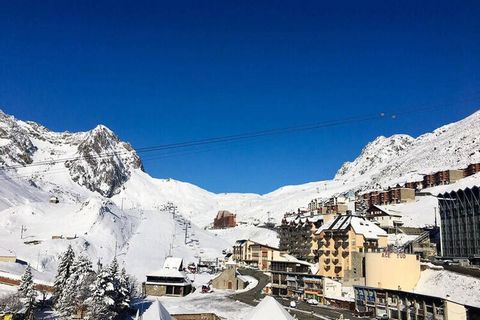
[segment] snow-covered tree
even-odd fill
[[[121,312],[129,308],[133,294],[131,285],[130,278],[126,272],[125,268],[122,268],[119,275],[118,286],[118,300],[117,305]]]
[[[53,299],[56,303],[63,291],[70,276],[73,263],[75,258],[75,254],[70,244],[66,251],[63,255],[57,269],[57,274],[54,281],[54,288]]]
[[[31,314],[34,306],[37,293],[34,288],[34,284],[33,280],[32,271],[30,265],[27,265],[24,273],[21,278],[20,283],[18,290],[18,295],[21,301],[27,309],[27,314]]]
[[[106,320],[111,320],[115,318],[116,314],[114,311],[115,301],[109,296],[114,289],[110,273],[110,268],[103,268],[98,271],[94,284],[91,287],[92,294],[90,298],[87,299],[87,311],[85,319],[88,320],[95,320],[99,319]]]
[[[58,298],[56,305],[57,312],[61,319],[69,319],[72,315],[78,311],[83,312],[86,308],[85,302],[91,295],[90,288],[95,278],[95,274],[94,274],[91,261],[86,256],[80,255],[74,262],[70,269],[71,273],[60,296]]]

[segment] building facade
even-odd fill
[[[279,237],[280,238],[279,249],[285,251],[301,260],[305,260],[312,263],[316,261],[317,254],[317,242],[315,239],[315,233],[323,223],[323,215],[311,215],[306,217],[301,215],[293,218],[285,217],[278,229]]]
[[[270,267],[270,263],[275,257],[279,255],[281,251],[277,248],[255,242],[251,240],[237,240],[233,248],[233,253],[232,257],[234,261],[242,265],[245,265],[257,268],[262,271],[267,271]]]
[[[464,174],[466,177],[469,176],[473,175],[480,172],[480,163],[472,163],[474,164],[470,164],[465,170],[464,168]]]
[[[445,170],[439,171],[434,173],[425,175],[423,179],[423,188],[427,188],[441,185],[445,185],[453,183],[463,178],[464,178],[464,170]]]
[[[441,233],[442,255],[446,257],[460,257],[474,259],[480,259],[480,190],[478,186],[473,187],[438,195],[441,224]]]
[[[163,268],[146,276],[146,282],[143,283],[143,290],[146,295],[157,296],[184,296],[188,294],[192,291],[192,284],[190,280],[183,271],[183,258],[168,257],[165,261]]]
[[[236,219],[236,215],[226,210],[223,210],[218,212],[216,217],[214,218],[213,227],[214,229],[218,229],[231,228],[237,226]]]
[[[364,261],[366,252],[377,251],[388,246],[388,241],[386,232],[373,223],[360,216],[346,215],[348,216],[339,216],[323,226],[317,231],[318,249],[319,260],[318,265],[319,269],[318,274],[322,276],[338,280],[342,280],[345,283],[364,283]]]
[[[410,320],[472,320],[479,319],[480,311],[478,308],[467,306],[442,298],[398,290],[392,290],[363,286],[355,286],[355,307],[358,313],[372,317],[389,319]]]

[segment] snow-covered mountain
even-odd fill
[[[396,135],[388,138],[380,137],[366,146],[356,160],[343,165],[333,180],[308,183],[302,185],[286,186],[264,195],[231,193],[215,194],[189,183],[168,179],[156,179],[144,172],[140,158],[129,144],[120,140],[111,130],[101,125],[86,133],[53,132],[38,124],[19,120],[0,112],[0,194],[0,248],[16,251],[18,257],[29,262],[37,261],[39,268],[48,272],[53,270],[57,254],[71,242],[78,251],[84,251],[94,259],[101,258],[108,261],[116,252],[139,278],[161,265],[165,256],[170,253],[182,256],[189,262],[203,254],[209,257],[217,256],[238,237],[248,237],[274,245],[278,243],[275,233],[251,226],[242,226],[227,232],[209,232],[201,228],[211,223],[218,210],[226,209],[237,213],[237,219],[246,222],[256,219],[265,221],[269,216],[279,221],[285,212],[304,206],[313,198],[325,198],[351,190],[367,189],[376,185],[386,186],[401,182],[420,179],[420,174],[442,169],[463,167],[472,162],[480,162],[480,111],[467,118],[416,138],[405,135]],[[185,244],[183,237],[185,224],[184,217],[193,223],[191,238],[198,240]],[[183,218],[174,217],[162,209],[167,202],[175,204]],[[49,204],[48,199],[53,195],[61,199],[59,204]],[[29,240],[40,240],[38,245],[26,245]],[[51,239],[60,235],[74,239]],[[19,237],[24,226],[24,239]]]
[[[449,169],[463,168],[473,162],[480,162],[480,110],[460,121],[440,127],[431,133],[427,133],[416,138],[406,135],[396,135],[386,138],[382,136],[367,145],[353,162],[346,162],[336,174],[335,180],[341,180],[350,183],[357,183],[363,180],[366,185],[372,186],[376,184],[386,186],[404,182],[422,180],[422,175],[442,170]]]

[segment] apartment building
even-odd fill
[[[436,186],[440,185],[444,185],[453,183],[463,178],[464,178],[464,170],[445,170],[439,171],[434,173],[425,175],[423,179],[423,188],[427,188]]]
[[[280,241],[279,246],[280,250],[285,251],[301,260],[305,260],[309,262],[315,262],[317,256],[316,252],[318,248],[315,238],[315,233],[324,221],[324,216],[318,214],[314,215],[312,213],[307,216],[301,214],[293,217],[289,216],[283,218],[280,226],[278,230]]]
[[[366,213],[366,219],[374,223],[389,233],[393,230],[402,225],[403,225],[402,219],[401,215],[390,210],[388,210],[377,205],[374,205],[368,209]]]
[[[366,202],[369,208],[375,205],[385,205],[390,204],[411,202],[415,200],[415,189],[411,188],[399,187],[389,188],[388,190],[378,191],[374,191],[363,194],[360,197],[360,201]]]
[[[218,229],[231,228],[236,226],[237,225],[236,220],[236,215],[226,210],[223,210],[219,211],[214,219],[213,226],[214,229]]]
[[[322,279],[313,275],[311,271],[312,264],[306,262],[298,259],[288,254],[277,254],[271,262],[269,271],[271,274],[271,291],[272,295],[293,297],[300,298],[304,298],[304,276],[313,277],[318,279]]]
[[[327,200],[321,199],[313,199],[308,205],[308,211],[313,212],[317,214],[328,215],[339,215],[346,214],[349,209],[349,203],[351,202],[349,198],[342,196],[338,196],[336,197],[332,197]]]
[[[233,247],[233,253],[232,257],[234,261],[241,264],[257,268],[262,271],[266,271],[270,269],[270,262],[276,257],[280,254],[280,250],[277,248],[255,242],[251,240],[238,240]]]
[[[364,283],[364,272],[363,267],[366,252],[377,251],[388,246],[387,233],[379,227],[373,223],[360,216],[350,215],[345,216],[339,216],[319,228],[316,233],[318,242],[319,270],[317,274],[334,279],[341,280],[345,283]]]
[[[355,296],[355,308],[360,314],[372,317],[390,319],[423,320],[462,320],[477,319],[480,314],[480,310],[477,308],[463,305],[444,298],[437,297],[399,290],[393,290],[362,286],[354,286]]]
[[[474,163],[469,165],[468,166],[468,167],[464,169],[464,175],[465,177],[473,175],[480,172],[480,163]]]
[[[438,195],[441,224],[441,243],[442,255],[446,257],[460,257],[474,259],[479,259],[480,255],[480,190],[478,186],[473,187]]]

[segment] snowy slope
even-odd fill
[[[334,179],[354,183],[362,182],[370,186],[377,184],[384,186],[394,185],[402,182],[421,180],[422,174],[426,174],[441,170],[463,168],[474,162],[480,162],[480,110],[470,116],[458,122],[443,126],[431,133],[427,133],[416,138],[405,135],[395,135],[389,138],[381,137],[370,143],[364,148],[358,158],[351,162],[345,163],[337,173]]]
[[[419,174],[441,169],[463,167],[472,162],[480,162],[480,111],[458,122],[416,138],[400,135],[387,138],[381,137],[368,145],[356,160],[343,166],[333,180],[284,187],[267,194],[215,194],[191,184],[170,179],[155,179],[144,172],[140,159],[128,143],[122,141],[109,129],[100,125],[90,131],[77,133],[53,132],[35,123],[21,121],[0,112],[0,165],[4,167],[0,172],[0,240],[2,246],[15,251],[20,259],[30,262],[46,273],[52,274],[59,254],[71,243],[77,252],[84,251],[94,259],[110,260],[115,253],[127,262],[127,266],[140,280],[147,273],[161,266],[166,255],[170,253],[184,257],[188,263],[203,254],[208,258],[221,255],[221,251],[232,244],[238,238],[249,238],[272,245],[279,243],[275,233],[251,226],[242,226],[234,229],[211,232],[202,229],[212,222],[218,210],[228,210],[236,213],[239,221],[249,222],[255,219],[266,221],[269,216],[279,221],[285,212],[306,206],[312,198],[327,198],[347,191],[368,188],[378,183],[383,186],[418,178]],[[434,200],[404,205],[403,211],[407,221],[432,224]],[[193,223],[194,242],[185,244],[182,235],[184,223],[159,209],[168,202],[175,203],[181,215]],[[60,198],[60,204],[48,204],[48,199],[52,194]],[[70,240],[55,240],[51,237],[61,235],[77,238]],[[41,240],[39,245],[26,245],[27,240]],[[19,239],[22,225],[26,227],[25,239]],[[478,176],[469,178],[470,183],[478,183]]]

